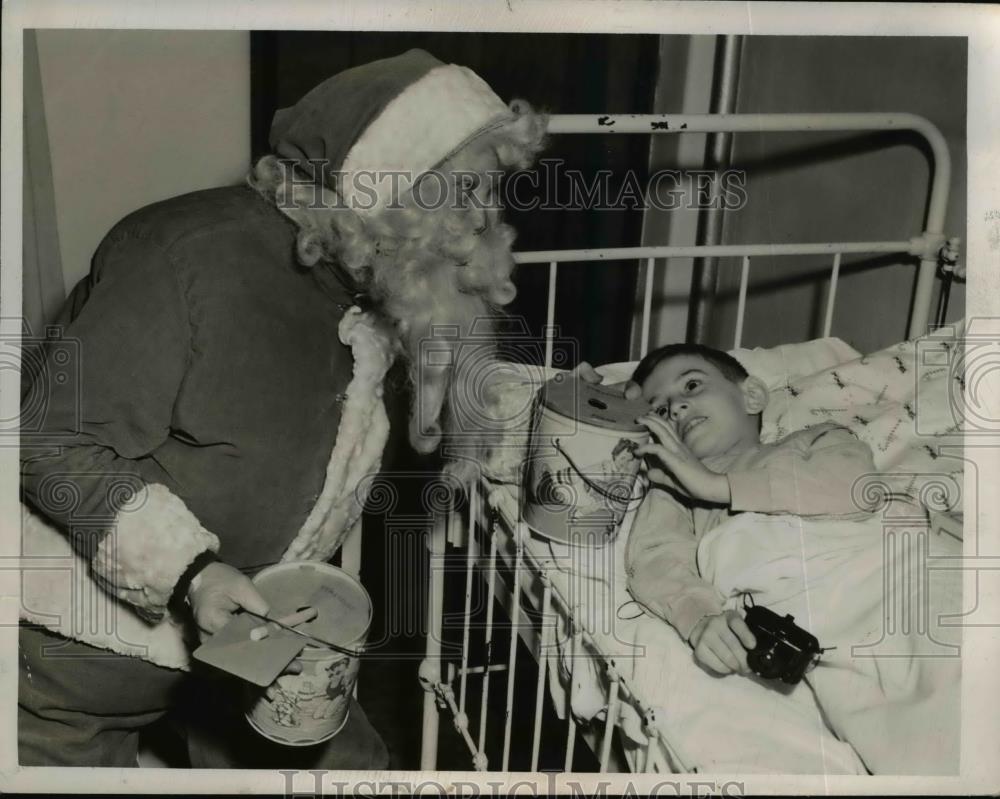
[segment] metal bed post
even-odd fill
[[[492,664],[492,644],[497,562],[498,532],[495,528],[490,530],[489,538],[490,542],[487,566],[488,584],[484,649],[485,658],[481,696],[477,751],[477,769],[481,765],[484,771],[486,767],[485,747],[490,676],[490,668]]]
[[[449,524],[454,514],[453,508],[446,513],[435,513],[432,528],[427,538],[427,545],[429,552],[428,587],[425,656],[419,667],[419,678],[425,693],[424,699],[421,748],[421,770],[434,770],[436,765],[439,726],[438,691],[442,683],[441,660],[441,642],[443,625],[444,573],[443,564]]]
[[[716,48],[710,110],[711,114],[731,114],[736,110],[736,105],[744,37],[740,35],[721,35],[716,37]],[[691,303],[692,313],[688,322],[686,339],[693,342],[704,341],[709,317],[713,306],[718,269],[717,258],[695,259],[693,263],[691,287]],[[731,161],[733,134],[714,132],[706,137],[704,167],[718,173],[728,167]],[[710,207],[698,211],[697,244],[718,244],[722,240],[724,209],[714,202]],[[718,191],[718,184],[713,182],[713,193]]]
[[[515,550],[513,566],[513,585],[511,595],[511,626],[507,668],[508,673],[505,714],[505,725],[501,771],[508,771],[512,727],[513,699],[514,694],[520,612],[521,576],[523,565],[524,538],[528,535],[526,525],[519,523],[515,531]]]
[[[341,550],[341,568],[360,579],[362,551],[362,523],[360,518],[357,523],[351,528],[343,542]]]
[[[539,650],[539,669],[535,699],[535,711],[532,740],[531,771],[537,771],[539,754],[544,695],[550,646],[552,642],[552,633],[556,622],[550,608],[552,601],[552,583],[547,571],[543,566],[541,577],[543,588],[542,606],[543,610],[541,636]]]
[[[930,147],[933,159],[928,211],[923,236],[909,251],[920,257],[914,300],[906,337],[913,338],[926,332],[940,250],[945,246],[944,225],[951,180],[951,160],[946,141],[939,128],[925,118],[914,114],[865,112],[861,113],[795,114],[694,114],[552,115],[548,129],[550,133],[641,133],[654,134],[819,131],[846,131],[911,130],[922,136]],[[703,247],[695,252],[694,257],[714,254]]]
[[[646,261],[646,269],[641,328],[640,353],[640,358],[644,357],[647,353],[649,348],[649,339],[651,320],[652,291],[654,283],[654,278],[655,258],[650,257]]]
[[[462,658],[460,666],[460,678],[459,711],[462,717],[462,721],[467,729],[468,722],[466,707],[467,678],[469,666],[469,653],[473,575],[476,549],[474,536],[476,520],[476,514],[479,508],[479,484],[475,483],[472,487],[470,492],[468,529],[466,559],[466,577],[463,631]]]
[[[581,628],[560,588],[553,584],[553,573],[525,544],[528,534],[511,494],[495,489],[488,500],[495,513],[489,526],[489,552],[485,557],[475,535],[488,483],[470,492],[465,610],[458,704],[450,684],[455,672],[449,663],[446,680],[442,680],[441,637],[443,622],[443,557],[455,511],[438,515],[428,542],[431,562],[426,656],[419,671],[425,694],[421,769],[434,769],[436,762],[439,704],[450,709],[478,770],[486,770],[485,740],[490,672],[508,669],[505,724],[502,764],[505,771],[509,763],[518,632],[533,633],[534,623],[519,628],[521,603],[534,603],[542,618],[537,643],[539,664],[531,745],[531,770],[538,768],[544,693],[557,614],[564,618],[578,658],[586,645],[606,667],[610,685],[602,736],[591,741],[593,731],[578,730],[572,714],[571,688],[566,693],[567,727],[565,769],[570,771],[578,731],[599,757],[600,771],[608,770],[613,733],[623,704],[640,712],[645,740],[637,755],[636,766],[643,771],[688,769],[692,762],[668,732],[670,719],[656,720],[656,711],[634,692],[629,674],[621,672],[613,658],[603,653],[588,630]],[[647,268],[641,336],[642,354],[648,349],[654,260],[681,257],[742,257],[742,268],[735,345],[741,345],[752,256],[828,255],[833,258],[822,335],[830,335],[843,254],[905,253],[918,257],[919,267],[908,329],[911,338],[926,331],[938,260],[954,258],[953,243],[944,241],[943,226],[950,179],[950,158],[942,133],[926,119],[910,114],[864,114],[638,115],[554,115],[549,122],[550,133],[670,133],[881,130],[904,129],[916,131],[928,141],[934,160],[926,225],[922,235],[898,241],[643,247],[569,250],[514,254],[518,264],[549,264],[549,287],[545,334],[545,365],[552,365],[556,282],[560,264],[571,267],[575,262],[647,259]],[[496,578],[502,542],[513,540],[513,595],[507,595],[514,613],[507,665],[492,664],[494,600],[507,590],[503,581]],[[486,663],[481,667],[469,667],[469,644],[473,566],[479,563],[488,589],[485,638]],[[478,742],[473,741],[466,712],[467,674],[483,674]],[[527,568],[541,583],[542,597],[531,596],[531,580],[521,580],[520,568]]]

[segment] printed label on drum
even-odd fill
[[[554,508],[572,508],[576,517],[619,511],[628,502],[640,463],[633,453],[637,442],[622,437],[601,460],[581,465],[576,463],[557,438],[552,438],[549,450],[559,453],[562,459],[551,457],[539,458],[531,466],[531,492],[534,500],[541,505]]]
[[[309,745],[328,739],[340,731],[346,722],[350,707],[350,697],[358,675],[359,663],[357,659],[335,655],[330,657],[303,661],[303,671],[297,674],[282,675],[263,691],[252,691],[249,696],[250,706],[246,716],[257,730],[270,739],[280,743],[296,746]]]

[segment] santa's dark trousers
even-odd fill
[[[197,768],[385,769],[390,765],[386,747],[360,707],[353,699],[347,725],[331,741],[311,747],[287,747],[269,742],[253,730],[241,715],[239,681],[215,675],[202,676],[160,667],[137,658],[123,656],[75,642],[33,626],[21,624],[19,639],[18,757],[22,766],[81,766],[136,767],[140,733],[171,711],[179,729],[184,729],[191,766]]]

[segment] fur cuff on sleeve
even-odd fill
[[[101,541],[90,564],[96,578],[116,597],[132,604],[142,616],[157,621],[165,615],[168,601],[178,580],[197,556],[207,550],[218,551],[219,542],[217,537],[203,528],[181,499],[163,485],[152,484],[143,488],[118,512],[114,529]]]

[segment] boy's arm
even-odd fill
[[[768,460],[745,471],[734,471],[727,474],[730,487],[731,509],[735,512],[785,513],[805,516],[870,514],[871,508],[860,504],[862,497],[852,489],[858,479],[875,471],[871,450],[846,428],[831,424],[824,424],[793,435],[779,445],[779,451]]]
[[[636,514],[626,547],[626,567],[629,591],[636,600],[651,612],[668,621],[686,641],[697,624],[704,616],[722,613],[724,599],[715,587],[699,575],[696,562],[697,544],[691,510],[680,503],[667,490],[652,488]]]

